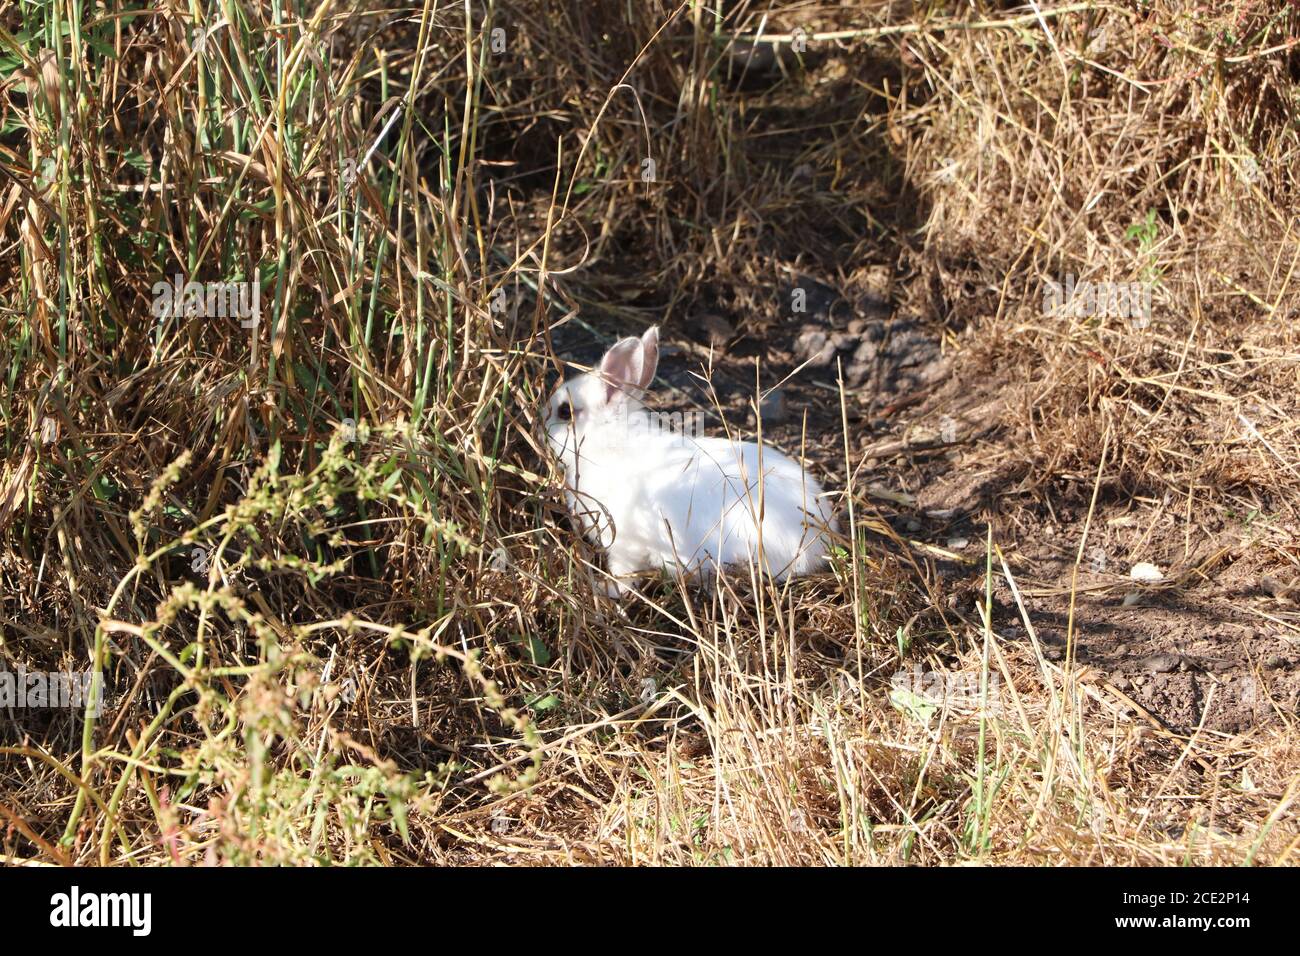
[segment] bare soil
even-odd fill
[[[1105,486],[1088,521],[1092,475],[1043,489],[1020,485],[1029,463],[1016,461],[1019,436],[1001,418],[1018,385],[1005,370],[989,369],[968,353],[945,354],[940,331],[875,295],[848,303],[814,280],[806,312],[770,326],[764,342],[755,342],[715,315],[666,332],[658,395],[662,408],[706,410],[712,428],[756,438],[755,397],[764,407],[763,438],[791,453],[802,451],[835,488],[844,486],[844,422],[852,460],[866,454],[869,468],[854,478],[858,486],[884,490],[876,504],[931,579],[931,592],[950,606],[982,600],[986,529],[1012,569],[1044,657],[1058,662],[1068,656],[1097,672],[1106,690],[1141,718],[1185,734],[1198,728],[1232,734],[1279,721],[1300,710],[1300,610],[1297,584],[1261,545],[1272,534],[1296,536],[1285,515],[1198,515],[1191,521],[1163,501]],[[1030,641],[1010,588],[999,573],[993,587],[994,625],[1006,639]],[[584,365],[594,363],[610,337],[569,325],[556,338],[557,351]],[[1139,561],[1156,564],[1165,580],[1151,585],[1131,580],[1130,569]],[[1081,557],[1078,549],[1086,524],[1089,534]]]

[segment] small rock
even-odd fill
[[[969,539],[962,537],[948,539],[947,545],[949,550],[956,551],[964,550],[969,544]]]
[[[815,329],[810,329],[801,333],[795,340],[795,356],[798,361],[808,363],[809,367],[816,368],[826,367],[833,362],[836,350],[828,335],[823,331]]]
[[[727,52],[730,65],[739,71],[745,71],[752,70],[761,72],[774,69],[777,62],[776,50],[773,44],[765,44],[735,41]]]
[[[1139,562],[1133,566],[1130,572],[1130,578],[1135,581],[1143,583],[1155,583],[1164,580],[1164,575],[1156,565],[1145,562]]]
[[[852,364],[844,371],[845,381],[852,387],[856,387],[860,386],[870,378],[872,370],[871,366],[864,364]]]
[[[784,423],[788,417],[788,409],[783,389],[777,388],[768,392],[760,403],[759,412],[764,425],[778,425]]]
[[[1281,599],[1287,597],[1292,588],[1277,578],[1266,575],[1260,578],[1259,585],[1262,590],[1274,598]]]
[[[862,339],[853,356],[852,362],[855,364],[861,364],[868,365],[876,361],[878,347],[876,343],[866,339]]]
[[[791,44],[751,43],[736,40],[729,49],[723,65],[723,77],[729,86],[740,89],[752,90],[771,86],[780,81],[785,73],[799,69],[800,65],[798,55],[791,48]]]
[[[1144,658],[1139,663],[1143,670],[1149,673],[1168,673],[1177,669],[1182,659],[1181,655],[1170,653],[1159,653]]]
[[[700,325],[705,342],[719,352],[724,352],[735,334],[735,330],[731,323],[721,316],[709,312],[700,317]]]
[[[916,532],[920,530],[922,526],[921,522],[914,518],[913,519],[909,519],[906,525],[906,529],[910,532]]]
[[[869,321],[866,325],[861,334],[863,340],[878,343],[883,342],[886,336],[887,328],[887,323],[880,321]]]

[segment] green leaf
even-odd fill
[[[107,501],[116,499],[120,490],[107,476],[101,475],[95,479],[92,485],[92,491],[99,500]]]
[[[410,837],[407,812],[405,803],[400,798],[390,797],[390,806],[393,822],[406,844],[410,845]]]
[[[530,662],[539,666],[546,666],[551,661],[551,654],[542,641],[535,637],[531,636],[512,635],[512,639],[523,648]]]
[[[892,705],[905,715],[914,720],[927,724],[937,709],[936,705],[923,696],[914,693],[904,687],[896,687],[891,690],[889,699]]]

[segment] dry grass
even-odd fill
[[[537,409],[558,366],[553,334],[580,326],[603,338],[656,321],[685,341],[704,312],[726,312],[754,342],[784,335],[790,284],[818,274],[851,291],[881,262],[897,273],[902,299],[997,403],[966,463],[1048,513],[1068,498],[1086,528],[1111,503],[1154,499],[1193,528],[1247,510],[1270,516],[1253,543],[1277,568],[1300,569],[1300,341],[1296,321],[1300,13],[1265,2],[1059,4],[1040,15],[1002,3],[721,4],[533,2],[420,5],[108,1],[81,6],[29,3],[0,13],[3,376],[0,392],[0,656],[8,670],[101,670],[109,698],[98,718],[71,709],[11,708],[0,717],[0,850],[7,863],[1171,864],[1297,862],[1300,745],[1292,712],[1243,733],[1168,728],[1071,653],[1050,660],[1022,595],[1026,565],[1009,552],[1016,516],[983,514],[989,537],[963,591],[935,574],[932,550],[900,537],[868,473],[916,477],[907,442],[869,435],[861,395],[836,396],[835,429],[806,436],[805,449],[843,492],[847,534],[833,572],[783,588],[745,583],[705,596],[662,582],[623,606],[599,596],[598,569],[564,522],[561,488],[537,441]],[[1064,276],[1157,284],[1150,324],[1043,312],[1043,281]],[[261,280],[262,323],[153,314],[154,283],[178,273],[203,281]],[[974,675],[984,707],[938,706],[891,690],[891,675],[910,667]],[[991,612],[997,591],[1021,619],[1018,641]],[[778,38],[800,29],[806,54]]]

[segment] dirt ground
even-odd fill
[[[1062,437],[1025,425],[1063,392],[1026,378],[1023,354],[983,342],[993,315],[1039,313],[1034,289],[992,291],[1003,279],[978,262],[979,237],[954,244],[964,255],[918,251],[910,232],[933,211],[881,141],[872,143],[876,163],[834,188],[857,199],[854,211],[821,219],[795,201],[781,241],[761,243],[762,260],[751,266],[766,282],[682,293],[688,303],[659,319],[651,309],[641,310],[647,321],[665,321],[660,405],[704,410],[714,434],[726,426],[756,438],[754,407],[763,404],[763,439],[815,462],[832,487],[845,488],[845,460],[865,463],[853,479],[854,488],[865,489],[896,535],[879,543],[886,555],[909,551],[936,602],[966,608],[982,596],[986,533],[1012,568],[1045,658],[1072,659],[1102,675],[1108,693],[1142,720],[1184,733],[1198,728],[1230,734],[1292,718],[1300,701],[1300,515],[1295,502],[1280,492],[1270,498],[1255,482],[1226,480],[1175,499],[1161,476],[1132,467],[1100,476],[1047,466],[1040,445]],[[770,95],[753,108],[755,131],[766,131],[748,158],[775,171],[794,196],[817,175],[797,157],[836,148],[834,127],[817,128],[819,116],[835,116],[844,100],[860,99],[868,115],[883,109],[881,100],[858,91],[908,81],[907,48],[900,61],[811,57],[804,64],[813,81],[797,96]],[[1270,457],[1260,472],[1280,467],[1272,450],[1243,430],[1231,434],[1193,412],[1174,412],[1167,422],[1211,458]],[[618,326],[568,325],[555,334],[556,351],[574,361],[592,363],[615,336],[641,330],[627,321]],[[995,573],[993,621],[1005,638],[1031,640],[1009,586]],[[744,91],[780,84],[779,63],[746,61]],[[1115,358],[1084,346],[1083,361],[1096,375],[1116,377]],[[1130,573],[1139,562],[1157,566],[1162,580],[1138,583]],[[1110,450],[1112,461],[1126,458],[1123,434]],[[1053,406],[1049,413],[1067,423],[1072,410]],[[797,137],[789,131],[791,115],[802,117]],[[1273,410],[1280,427],[1287,427],[1285,408]]]
[[[665,330],[657,408],[704,411],[714,434],[726,427],[750,439],[758,437],[754,412],[757,357],[764,439],[793,454],[802,450],[837,489],[844,486],[845,419],[849,454],[869,466],[854,481],[881,493],[872,495],[880,511],[928,574],[930,591],[951,605],[981,599],[986,529],[1012,569],[1044,657],[1058,662],[1067,656],[1100,673],[1106,690],[1138,717],[1184,734],[1198,728],[1230,734],[1283,720],[1300,710],[1300,587],[1262,546],[1269,537],[1297,543],[1295,512],[1202,516],[1192,522],[1164,501],[1105,487],[1089,520],[1092,475],[1042,492],[1020,486],[1016,433],[999,417],[1019,396],[1007,370],[987,367],[967,352],[949,350],[919,316],[902,314],[884,295],[870,295],[851,304],[818,282],[807,299],[809,312],[772,326],[764,342],[753,341],[715,314]],[[578,363],[592,364],[612,337],[570,325],[556,335],[556,350]],[[995,574],[993,620],[1003,638],[1030,641],[1009,585]],[[1137,583],[1129,573],[1138,561],[1156,565],[1164,580]],[[845,378],[842,409],[837,378]],[[1068,645],[1073,610],[1073,649]]]

